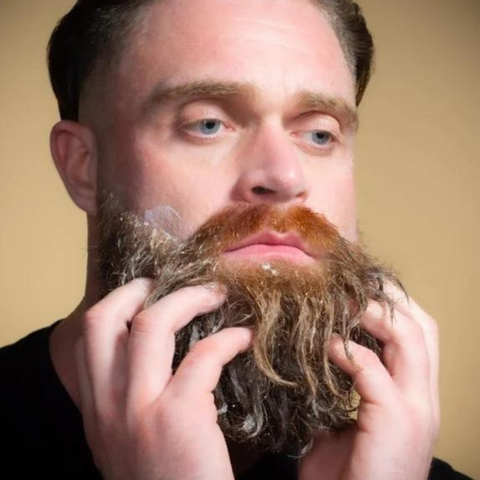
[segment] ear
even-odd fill
[[[96,215],[97,168],[97,147],[94,133],[87,127],[76,122],[63,120],[56,124],[51,131],[50,144],[52,156],[57,169],[70,196],[78,207],[90,215]]]

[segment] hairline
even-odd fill
[[[123,20],[121,31],[116,30],[114,35],[106,49],[100,54],[94,62],[91,71],[86,77],[84,83],[79,92],[78,105],[78,121],[80,121],[83,103],[96,89],[98,85],[113,82],[116,74],[129,49],[132,46],[133,40],[141,31],[146,21],[148,8],[154,3],[158,3],[163,0],[145,0],[132,9],[132,17]]]

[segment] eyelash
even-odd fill
[[[228,129],[224,122],[216,118],[209,117],[201,119],[194,121],[185,123],[180,125],[180,130],[183,135],[189,140],[201,145],[207,145],[219,138],[218,137],[218,134],[214,135],[203,135],[197,132],[193,132],[193,128],[203,122],[219,122],[222,126],[224,128]]]
[[[304,132],[302,132],[301,137],[303,137],[306,135],[310,135],[316,133],[325,134],[329,137],[327,143],[323,144],[318,144],[312,141],[307,141],[310,146],[316,150],[329,151],[334,148],[334,147],[338,142],[337,136],[330,131],[326,129],[314,129],[316,130],[311,130]]]
[[[201,123],[214,122],[219,123],[225,128],[229,129],[222,120],[215,118],[203,118],[198,120],[181,125],[181,129],[189,135],[193,137],[198,141],[203,142],[207,142],[214,139],[218,137],[218,135],[205,135],[192,133],[194,127],[203,124]],[[333,148],[334,144],[338,142],[337,136],[330,131],[326,129],[315,129],[302,132],[301,137],[309,134],[316,133],[327,134],[329,138],[328,142],[324,145],[314,144],[314,142],[308,142],[312,147],[317,149],[320,148],[324,150]]]

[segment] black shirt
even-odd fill
[[[52,326],[36,331],[12,345],[0,348],[0,423],[2,436],[0,462],[3,472],[9,472],[8,478],[26,480],[33,478],[44,478],[50,480],[101,480],[101,476],[94,464],[91,453],[85,439],[81,414],[72,401],[55,372],[49,353],[49,336],[58,322]],[[285,455],[266,455],[238,480],[296,480],[296,460]],[[429,480],[469,480],[469,478],[455,471],[444,462],[434,458]]]

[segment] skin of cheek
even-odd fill
[[[321,175],[317,175],[318,180],[312,183],[312,187],[309,198],[306,203],[307,206],[317,213],[324,214],[329,221],[336,226],[343,237],[352,242],[356,241],[358,236],[357,231],[357,219],[356,194],[353,165],[345,165],[339,168],[322,171]]]

